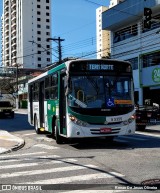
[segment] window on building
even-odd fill
[[[38,5],[37,4],[37,8],[40,8],[42,6]]]
[[[37,15],[41,15],[41,12],[39,11],[37,11]]]
[[[37,28],[41,28],[41,25],[39,24],[38,23]]]
[[[47,12],[46,15],[47,16],[51,15]]]
[[[45,6],[47,7],[45,8],[49,10],[49,6]]]
[[[41,21],[41,18],[37,18],[37,21]]]
[[[38,64],[37,67],[41,68],[41,64]]]
[[[41,34],[41,31],[37,31],[37,34]]]
[[[46,19],[46,22],[50,22],[50,20],[48,19]]]
[[[50,35],[50,32],[46,32],[46,35]]]
[[[41,41],[41,38],[39,37],[38,36],[37,41]]]
[[[41,57],[38,57],[38,61],[41,61]]]
[[[41,54],[41,51],[38,51],[38,54]]]
[[[144,68],[147,67],[158,65],[160,65],[160,51],[158,52],[156,52],[145,55],[142,56],[142,63]]]
[[[49,3],[49,0],[46,0],[46,3]]]
[[[126,39],[136,36],[138,33],[138,29],[137,24],[133,25],[127,27],[115,32],[114,35],[114,39],[113,41],[114,43],[125,40]]]
[[[47,62],[50,62],[50,58],[47,58]]]
[[[47,45],[46,48],[50,48],[50,45]]]
[[[46,29],[50,29],[50,25],[49,27],[47,24]]]

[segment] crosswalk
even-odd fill
[[[46,136],[37,137],[38,139],[36,144],[35,144],[29,149],[33,151],[25,151],[24,153],[18,154],[18,152],[14,152],[9,154],[4,154],[0,155],[0,180],[1,184],[7,184],[5,183],[24,185],[40,185],[38,184],[46,185],[50,184],[55,185],[75,184],[79,185],[88,184],[94,185],[97,184],[114,184],[119,183],[120,179],[126,178],[124,175],[115,171],[107,171],[102,168],[100,170],[99,166],[94,163],[89,163],[84,159],[79,160],[75,158],[66,157],[62,157],[56,154],[61,147],[57,145],[54,146],[52,142],[53,139],[47,139]],[[114,140],[121,142],[136,141],[142,142],[155,138],[156,136],[143,135],[137,132],[135,135],[117,137],[119,138]],[[125,192],[125,190],[97,190],[101,193]],[[73,190],[68,189],[60,192],[73,193],[79,193],[86,192],[83,190]],[[96,193],[97,191],[93,190],[87,190],[86,193]],[[30,136],[29,134],[25,136]]]
[[[92,164],[85,163],[85,159],[80,162],[76,159],[72,158],[63,158],[58,155],[48,155],[47,151],[40,151],[38,152],[33,152],[23,153],[19,155],[18,153],[12,154],[14,153],[4,155],[0,155],[0,178],[1,184],[5,184],[9,181],[9,184],[28,185],[45,185],[50,184],[54,185],[59,184],[75,184],[79,185],[84,184],[93,184],[97,183],[107,184],[117,177],[117,178],[124,177],[124,175],[120,173],[114,171],[106,172],[105,170],[101,170],[97,165],[90,163]],[[74,190],[73,193],[76,192],[78,193],[86,191]],[[69,189],[62,192],[73,192]],[[114,192],[121,192],[118,190],[114,190]],[[113,192],[111,189],[109,192]],[[94,190],[90,190],[91,192]]]

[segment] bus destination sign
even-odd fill
[[[97,70],[109,70],[113,71],[114,69],[114,65],[109,64],[111,65],[107,64],[88,64],[88,70],[92,71]]]

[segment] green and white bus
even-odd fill
[[[101,137],[105,137],[109,140],[116,136],[123,135],[133,134],[135,130],[134,90],[131,64],[127,62],[108,59],[80,59],[76,60],[71,60],[63,63],[30,80],[28,84],[28,94],[29,98],[28,105],[28,119],[30,124],[34,126],[37,134],[38,134],[44,131],[50,132],[58,144],[62,143],[65,138],[78,138]]]

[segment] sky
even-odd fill
[[[51,0],[52,2],[52,7],[51,5],[52,13],[52,38],[59,37],[63,39],[65,39],[65,41],[61,42],[62,48],[62,58],[71,57],[79,57],[83,56],[88,57],[96,57],[96,55],[90,55],[90,53],[96,52],[96,9],[101,6],[109,6],[109,4],[110,0]],[[52,42],[53,51],[52,51],[54,55],[58,55],[57,52],[57,46],[56,42]],[[3,5],[3,0],[0,0],[0,17],[2,14]],[[53,60],[58,60],[57,58],[53,58]],[[0,47],[0,52],[1,50],[1,45]],[[0,62],[1,60],[1,55],[0,57]]]

